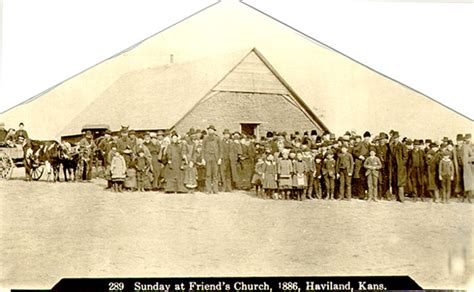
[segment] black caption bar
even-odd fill
[[[335,290],[342,291],[413,290],[423,290],[420,286],[408,276],[356,276],[352,277],[241,277],[207,278],[203,277],[195,278],[104,278],[62,279],[53,287],[51,291],[66,291],[70,292],[81,291],[193,291],[333,291]]]

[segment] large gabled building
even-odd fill
[[[123,123],[137,131],[169,130],[174,129],[183,134],[190,128],[199,128],[204,129],[210,124],[215,125],[219,130],[228,129],[259,137],[270,131],[307,131],[315,129],[319,133],[329,130],[262,54],[257,49],[245,50],[182,63],[170,63],[166,65],[127,73],[115,82],[80,113],[60,132],[61,137],[67,139],[79,134],[84,124],[108,124],[112,130],[118,130]]]
[[[228,87],[245,80],[238,78],[238,70],[219,86],[218,82],[242,59],[245,53],[228,58],[229,64],[221,69],[212,65],[200,67],[202,84],[190,84],[186,75],[182,75],[182,89],[166,88],[165,80],[153,83],[160,86],[161,93],[148,91],[133,84],[144,84],[151,81],[140,80],[141,76],[152,76],[161,74],[163,69],[171,71],[199,59],[222,64],[226,62],[214,62],[222,56],[246,48],[246,52],[255,47],[284,78],[283,85],[290,83],[292,90],[285,86],[291,97],[304,102],[331,131],[341,136],[346,130],[355,130],[360,133],[366,130],[377,133],[381,131],[398,130],[403,137],[440,139],[446,135],[454,139],[457,133],[471,133],[474,125],[472,120],[457,113],[413,89],[382,74],[295,30],[242,2],[224,1],[213,5],[151,37],[57,85],[22,104],[0,115],[0,120],[13,128],[22,120],[32,137],[39,139],[49,139],[77,133],[80,120],[83,124],[108,123],[113,130],[119,126],[111,122],[113,115],[117,116],[126,123],[128,118],[131,127],[144,128],[138,118],[122,110],[136,105],[125,96],[135,96],[136,103],[141,98],[133,92],[153,95],[159,101],[154,104],[141,104],[144,112],[160,115],[159,119],[149,116],[151,127],[188,127],[190,118],[207,104],[217,101],[225,95],[235,95],[231,100],[251,100],[241,88],[236,94]],[[239,122],[245,125],[260,124],[258,132],[265,131],[265,119],[241,116]],[[103,100],[110,100],[109,112],[87,112]],[[294,108],[302,108],[310,120],[317,121],[299,101]],[[289,122],[294,115],[286,115],[279,119]],[[100,116],[111,117],[110,121],[96,121]],[[170,53],[174,55],[175,64],[169,64]],[[199,125],[210,122],[200,116]],[[164,95],[174,91],[173,98]],[[156,108],[159,103],[166,111]],[[229,128],[238,129],[233,123]],[[206,101],[206,96],[215,96]],[[116,95],[115,99],[106,95]],[[129,106],[121,108],[121,103]],[[264,99],[251,99],[259,102]],[[184,68],[180,74],[186,74]],[[259,109],[265,111],[267,107]]]

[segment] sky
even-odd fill
[[[244,2],[289,25],[309,36],[370,67],[429,96],[471,119],[474,119],[474,54],[474,4],[470,1],[374,1],[365,0],[344,1],[340,0],[314,1],[246,0]],[[0,112],[3,112],[72,76],[112,56],[215,2],[216,1],[192,0],[157,1],[153,0],[67,0],[3,0],[1,10],[0,61]]]

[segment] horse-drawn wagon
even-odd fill
[[[10,179],[12,175],[14,167],[24,167],[24,153],[23,146],[19,144],[14,144],[10,145],[4,144],[0,146],[0,179]],[[44,163],[34,163],[30,168],[30,175],[33,180],[39,180],[44,172]]]

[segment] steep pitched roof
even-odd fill
[[[250,50],[241,50],[231,53],[180,63],[174,63],[147,69],[130,72],[124,75],[115,82],[65,127],[59,135],[64,136],[79,134],[84,124],[93,123],[102,123],[110,125],[112,130],[118,130],[121,124],[127,123],[132,129],[146,130],[151,129],[167,129],[171,128],[188,113],[189,113],[198,102],[203,99],[213,90],[221,91],[234,90],[224,84],[228,79],[229,74],[235,72],[236,68],[253,55],[258,56],[267,71],[278,79],[281,88],[272,89],[276,93],[289,95],[303,112],[321,128],[326,130],[327,128],[255,47]],[[250,84],[250,88],[236,89],[240,91],[265,92],[271,89],[263,88],[251,80],[245,84]],[[264,80],[264,84],[268,85],[269,80]]]
[[[126,123],[133,129],[166,129],[170,128],[220,81],[242,58],[250,50],[246,49],[209,58],[204,58],[193,61],[169,64],[146,69],[133,71],[125,74],[115,82],[88,106],[60,132],[61,137],[80,133],[81,127],[87,123],[104,123],[110,125],[112,130],[119,129],[121,124]]]
[[[183,61],[207,57],[237,50],[246,47],[257,47],[271,62],[314,111],[335,133],[340,134],[352,129],[362,132],[368,130],[372,132],[393,129],[399,130],[401,134],[412,137],[437,138],[445,136],[454,136],[458,133],[472,132],[473,121],[443,106],[420,93],[375,71],[287,26],[252,7],[247,4],[230,1],[224,1],[180,22],[65,82],[32,101],[0,115],[0,119],[8,124],[16,125],[20,119],[24,121],[32,136],[42,139],[57,137],[57,133],[116,81],[127,72],[158,66],[167,63],[169,54],[173,53],[178,60]],[[418,121],[430,121],[424,123]]]

